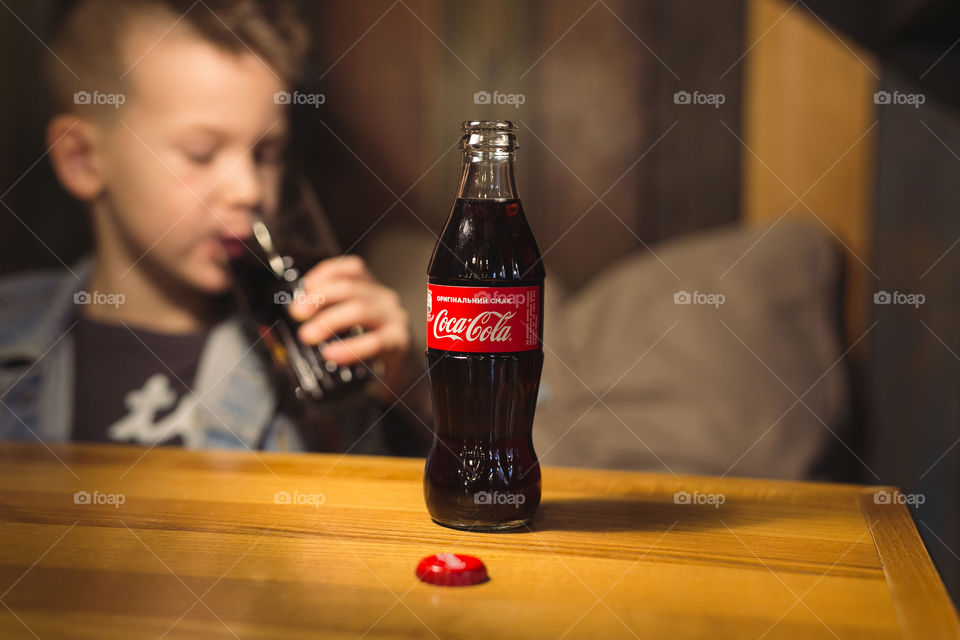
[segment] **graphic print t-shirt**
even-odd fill
[[[119,442],[146,445],[160,444],[177,445],[184,443],[182,433],[191,428],[190,415],[196,400],[190,389],[193,385],[201,350],[206,340],[206,333],[164,334],[95,321],[81,316],[74,328],[75,350],[74,419],[72,440],[94,442]]]

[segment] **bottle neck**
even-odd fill
[[[458,193],[458,198],[469,199],[509,200],[518,198],[516,187],[514,154],[499,152],[480,152],[472,151],[464,154]]]

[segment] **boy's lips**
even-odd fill
[[[241,256],[248,250],[243,239],[233,236],[222,236],[217,239],[218,246],[225,252],[229,258]]]

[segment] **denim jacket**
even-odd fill
[[[75,295],[85,290],[92,268],[92,261],[86,258],[70,270],[32,272],[0,280],[0,439],[69,441],[73,424],[74,348],[72,329],[75,322]],[[195,448],[241,448],[289,451],[305,450],[304,441],[290,418],[277,411],[277,402],[265,364],[251,347],[238,319],[233,317],[211,328],[200,356],[193,389],[197,399],[188,418],[194,422],[194,433],[201,434],[184,445]],[[356,453],[385,453],[386,448],[373,432]]]

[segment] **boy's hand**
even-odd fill
[[[354,325],[364,328],[364,334],[328,344],[323,349],[323,356],[340,364],[348,364],[360,361],[382,360],[385,369],[383,380],[396,394],[403,391],[395,387],[403,377],[403,368],[410,346],[409,318],[396,292],[377,282],[369,272],[363,260],[356,256],[343,256],[322,261],[307,272],[301,282],[307,296],[290,304],[288,311],[293,319],[302,323],[298,336],[306,344],[315,344],[327,341],[337,334],[348,332]]]

